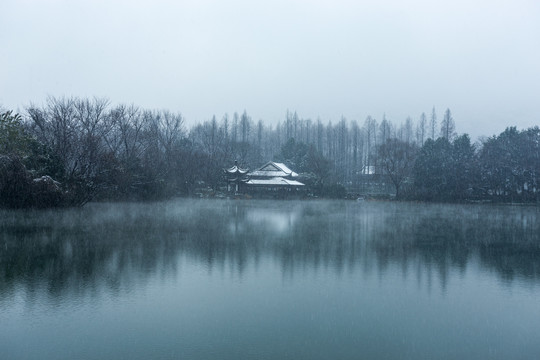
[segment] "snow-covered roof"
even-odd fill
[[[242,169],[240,168],[236,165],[234,165],[234,166],[228,169],[224,169],[227,173],[232,174],[237,174],[235,173],[244,174],[246,173],[250,170],[246,169]]]
[[[304,186],[304,184],[298,181],[294,180],[290,180],[280,177],[272,177],[274,178],[262,179],[251,179],[245,183],[249,185],[274,186]]]
[[[272,163],[275,165],[280,168],[280,169],[286,173],[291,174],[291,176],[295,177],[299,175],[298,174],[287,167],[285,164],[281,163]]]
[[[297,173],[288,168],[285,164],[281,163],[272,162],[268,162],[260,168],[256,170],[249,173],[248,176],[259,177],[289,177],[287,176],[293,177],[297,177],[298,175]]]
[[[257,185],[266,186],[264,185],[273,186],[277,186],[281,185],[286,186],[304,186],[304,184],[295,180],[288,180],[284,178],[280,177],[274,177],[276,178],[264,179],[252,179],[246,182],[246,184],[251,185]]]
[[[243,183],[247,182],[247,178],[243,177],[236,177],[234,178],[228,178],[227,181],[230,182],[245,182]]]

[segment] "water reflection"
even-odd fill
[[[84,299],[99,297],[100,293],[122,294],[145,284],[156,274],[165,277],[176,274],[181,258],[199,263],[210,271],[224,271],[229,268],[239,278],[249,266],[258,269],[261,259],[270,259],[280,266],[283,276],[290,279],[298,272],[331,271],[338,275],[357,272],[384,276],[388,270],[398,268],[404,276],[416,276],[419,282],[431,286],[434,276],[444,289],[451,273],[463,273],[472,262],[510,284],[516,279],[536,284],[540,278],[540,223],[538,209],[529,207],[504,207],[348,202],[192,201],[181,200],[155,204],[93,204],[81,210],[0,212],[0,302],[8,300],[20,289],[30,304],[37,294],[46,294],[53,304],[57,298],[67,295]]]

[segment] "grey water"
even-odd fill
[[[46,211],[0,211],[0,359],[525,359],[540,358],[540,211],[537,207],[473,205],[455,205],[338,201],[282,201],[180,200],[157,203],[88,204],[85,208]]]

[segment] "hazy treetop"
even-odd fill
[[[509,124],[524,128],[540,123],[540,111],[537,102],[540,91],[540,2],[533,0],[494,1],[362,0],[281,0],[269,1],[235,0],[132,1],[4,0],[0,2],[0,44],[0,103],[3,107],[18,110],[31,102],[42,103],[48,96],[106,96],[113,102],[135,103],[146,108],[161,108],[182,112],[189,123],[246,109],[253,118],[271,122],[284,119],[286,109],[295,110],[303,117],[338,121],[341,116],[362,121],[369,115],[381,121],[384,112],[388,119],[398,123],[410,116],[417,120],[422,112],[429,113],[434,105],[441,119],[445,108],[451,108],[458,132],[468,132],[473,136],[498,134]]]

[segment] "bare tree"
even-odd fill
[[[317,118],[316,127],[317,140],[316,141],[316,147],[318,152],[323,153],[324,144],[323,137],[324,130],[324,126],[322,123],[320,118]]]
[[[365,175],[371,173],[371,166],[373,166],[373,153],[372,148],[375,141],[376,136],[375,132],[376,126],[376,121],[370,116],[368,116],[365,121],[364,126],[364,133],[366,141],[364,143],[366,148],[364,153],[366,158],[364,162],[365,165],[364,170]]]
[[[359,168],[361,167],[361,136],[360,129],[356,120],[351,121],[352,144],[352,159],[350,169],[351,167],[353,175],[357,173]]]
[[[434,140],[436,139],[436,135],[437,123],[437,117],[435,109],[433,106],[431,114],[429,127],[430,129],[430,138]]]
[[[443,119],[441,123],[441,129],[440,133],[442,137],[446,139],[450,142],[452,142],[456,135],[455,129],[455,125],[450,109],[446,109]]]
[[[239,120],[239,116],[237,112],[236,111],[233,115],[232,132],[232,140],[235,145],[238,141],[238,136]]]
[[[416,133],[417,137],[417,143],[419,146],[423,146],[425,139],[426,132],[427,120],[426,114],[423,112],[421,113],[419,121],[417,125],[417,129]]]
[[[126,163],[140,157],[144,149],[142,139],[143,131],[145,127],[145,118],[139,108],[133,105],[130,106],[120,105],[110,111],[109,120],[112,124],[115,130],[108,135],[105,139],[111,151],[113,151]]]
[[[311,137],[312,125],[312,121],[311,119],[307,119],[305,122],[306,132],[306,136],[305,141],[308,145],[309,144],[311,143],[312,135]]]
[[[58,174],[60,180],[69,188],[71,196],[70,202],[75,205],[80,205],[91,199],[102,182],[103,171],[105,164],[105,154],[108,149],[105,139],[107,135],[112,129],[108,120],[108,100],[95,98],[91,100],[75,98],[62,98],[48,97],[45,108],[40,109],[32,106],[28,110],[30,124],[29,129],[38,141],[45,145],[59,162],[62,174]]]
[[[377,149],[382,163],[383,170],[390,178],[396,189],[396,198],[401,198],[401,188],[404,182],[411,173],[413,169],[414,161],[416,157],[417,150],[415,145],[393,138],[388,140]]]
[[[74,108],[75,114],[74,119],[78,125],[79,130],[78,143],[79,152],[78,159],[80,166],[79,175],[85,178],[94,180],[99,174],[101,165],[100,163],[103,158],[106,148],[106,143],[104,140],[111,129],[106,120],[108,115],[106,111],[109,104],[107,99],[94,98],[93,100],[85,99],[74,99]]]
[[[413,141],[413,125],[411,117],[407,117],[404,126],[404,138],[405,142],[409,143],[410,145]]]
[[[251,118],[248,116],[246,111],[244,110],[243,114],[241,115],[240,122],[242,138],[242,143],[247,143],[249,140],[250,133],[251,127]]]
[[[387,142],[385,141],[392,136],[392,126],[391,122],[386,119],[386,115],[384,114],[381,122],[379,126],[380,139],[381,143]]]

